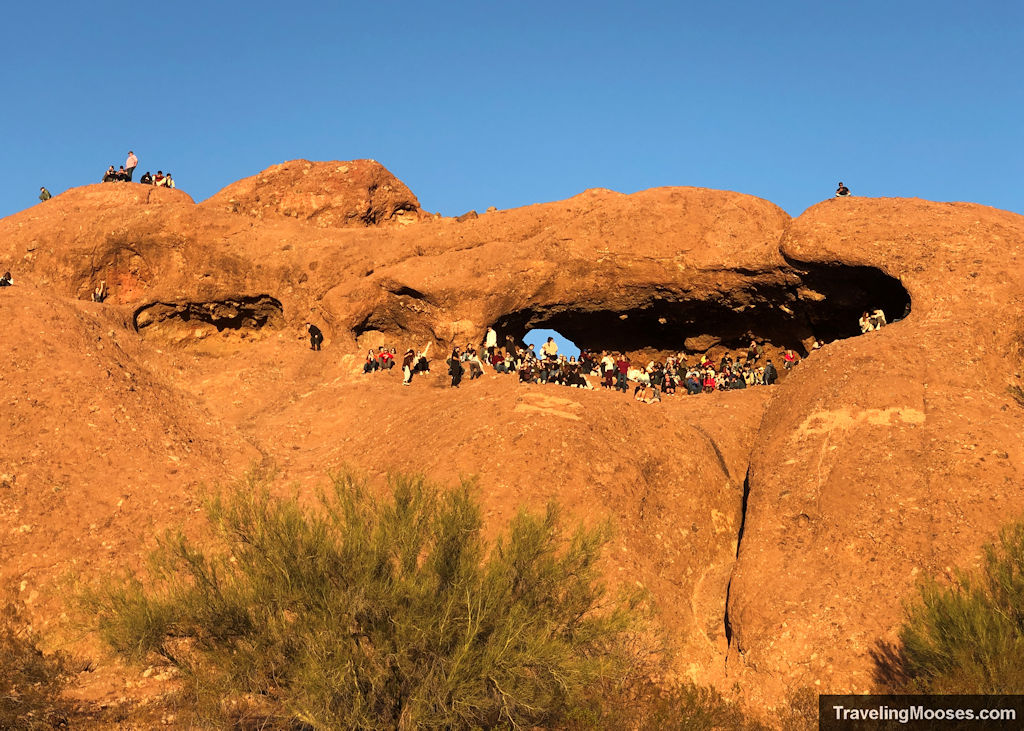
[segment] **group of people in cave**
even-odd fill
[[[746,352],[734,358],[726,353],[716,364],[706,354],[691,360],[683,353],[661,359],[651,359],[646,363],[633,361],[626,353],[610,351],[593,352],[583,349],[578,357],[559,355],[556,341],[550,337],[537,352],[534,345],[520,345],[509,335],[504,346],[498,346],[496,332],[489,327],[483,346],[479,348],[471,343],[453,349],[446,363],[451,387],[460,388],[464,377],[471,381],[482,377],[489,368],[496,374],[516,375],[521,384],[552,384],[593,390],[598,387],[632,394],[637,401],[659,402],[663,395],[708,393],[776,383],[779,373],[771,358],[765,358],[764,344],[753,340]],[[367,351],[362,367],[363,374],[393,370],[399,364],[397,348],[380,346]],[[429,344],[421,353],[408,348],[402,358],[403,384],[409,386],[416,373],[430,373]],[[788,369],[799,363],[799,356],[790,348],[783,355],[783,368]]]
[[[488,328],[483,344],[479,348],[471,343],[453,349],[446,363],[452,388],[459,388],[464,377],[473,380],[482,377],[489,368],[496,374],[516,375],[521,384],[552,384],[592,390],[598,388],[628,393],[631,388],[634,399],[648,403],[660,401],[663,395],[708,393],[775,384],[779,377],[777,366],[766,354],[764,343],[753,338],[747,348],[735,354],[726,353],[716,362],[706,354],[695,356],[682,352],[663,358],[652,358],[646,362],[634,360],[626,353],[618,351],[593,351],[582,349],[578,357],[559,355],[556,341],[550,336],[537,353],[534,344],[522,345],[510,335],[506,336],[504,345],[499,346],[495,328]],[[363,365],[363,374],[390,370],[398,365],[397,348],[380,346],[367,352]],[[403,385],[410,385],[414,375],[423,372],[429,373],[428,346],[420,354],[409,348],[402,357]],[[884,312],[880,309],[864,312],[859,322],[862,332],[876,330],[887,324]],[[782,369],[790,370],[800,363],[800,357],[791,347],[781,354]],[[823,343],[816,339],[810,347],[811,351],[821,348]]]

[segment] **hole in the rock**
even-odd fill
[[[493,323],[501,341],[508,335],[521,342],[527,333],[541,329],[555,330],[580,348],[634,353],[644,351],[704,353],[714,348],[743,349],[753,338],[778,348],[791,348],[804,355],[815,338],[827,342],[860,334],[858,319],[865,310],[882,309],[890,323],[905,317],[910,308],[910,296],[897,280],[871,267],[804,266],[797,272],[801,281],[797,286],[753,282],[734,291],[715,293],[715,299],[689,299],[652,296],[629,307],[613,308],[587,303],[562,303],[536,306],[508,313]]]
[[[164,325],[177,326],[186,325],[191,328],[211,326],[219,332],[227,330],[257,330],[267,326],[274,326],[283,315],[283,308],[279,301],[268,295],[257,295],[202,302],[159,302],[144,306],[136,311],[133,319],[136,330],[143,331],[148,328],[159,329]]]
[[[551,337],[558,347],[557,351],[559,355],[578,357],[580,353],[580,348],[570,340],[555,330],[539,328],[528,331],[523,337],[523,342],[527,345],[534,345],[535,352],[539,354],[543,345],[547,342],[548,338]]]

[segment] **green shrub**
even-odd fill
[[[908,608],[906,620],[900,634],[902,647],[898,657],[899,673],[908,689],[928,693],[1024,694],[1024,523],[1005,528],[997,545],[986,547],[982,569],[974,574],[958,573],[951,587],[943,587],[932,579],[921,586],[919,600]]]
[[[60,697],[63,688],[71,676],[63,654],[46,654],[39,649],[37,637],[24,617],[22,604],[10,599],[0,609],[0,729],[28,729],[51,728],[63,719],[67,710]]]
[[[607,526],[565,532],[554,503],[542,517],[520,512],[490,548],[482,537],[480,510],[467,484],[445,493],[416,478],[393,478],[388,499],[376,499],[363,483],[346,472],[307,509],[298,500],[271,497],[265,476],[253,475],[238,488],[209,501],[207,512],[212,534],[208,548],[172,531],[160,539],[145,580],[130,574],[86,591],[83,599],[105,641],[120,655],[143,663],[157,657],[180,670],[188,688],[209,720],[266,726],[324,728],[451,728],[550,725],[591,714],[600,701],[591,690],[622,678],[634,667],[640,600],[636,595],[612,601],[599,579],[598,559],[608,538]]]

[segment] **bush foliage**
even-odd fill
[[[0,608],[0,729],[36,729],[51,728],[62,721],[67,709],[59,696],[71,675],[65,656],[58,654],[46,654],[39,647],[39,640],[24,617],[22,604],[14,600],[7,600]]]
[[[943,587],[932,579],[921,587],[919,600],[908,608],[906,620],[900,634],[902,648],[899,659],[900,672],[910,690],[931,693],[1024,694],[1024,522],[1005,528],[996,544],[986,547],[981,571],[973,573],[959,572],[951,587]]]
[[[608,538],[607,526],[566,531],[553,503],[542,516],[520,512],[491,546],[483,539],[480,510],[467,483],[452,491],[439,491],[420,478],[394,477],[387,499],[376,498],[363,481],[345,472],[307,508],[296,499],[271,496],[266,476],[252,475],[237,488],[207,502],[211,539],[200,544],[175,531],[160,539],[145,579],[128,574],[85,592],[85,602],[105,641],[120,655],[143,663],[157,657],[180,670],[189,690],[212,720],[311,728],[449,728],[550,725],[599,715],[600,696],[593,689],[612,685],[634,668],[640,597],[612,599],[599,579],[598,559]]]

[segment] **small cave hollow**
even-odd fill
[[[283,308],[280,301],[268,295],[232,297],[213,301],[155,302],[140,308],[134,314],[133,323],[136,330],[140,332],[185,328],[201,333],[215,329],[217,333],[234,332],[243,333],[277,326],[283,319]]]
[[[872,267],[833,266],[803,266],[795,272],[800,282],[781,285],[753,281],[728,292],[717,292],[714,299],[697,299],[669,294],[667,287],[653,288],[649,297],[635,296],[629,307],[609,307],[587,302],[540,304],[505,314],[492,323],[502,343],[509,338],[521,344],[528,333],[540,329],[553,330],[582,349],[599,352],[603,350],[630,353],[705,353],[714,350],[738,350],[746,348],[752,339],[779,349],[790,348],[805,356],[816,339],[825,343],[862,334],[858,322],[863,312],[881,308],[890,324],[910,314],[910,295],[898,280]]]

